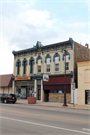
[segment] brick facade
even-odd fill
[[[58,93],[49,93],[49,102],[57,102],[64,103],[64,94]],[[70,103],[71,101],[71,94],[69,93],[66,94],[66,99],[67,103]]]
[[[77,78],[78,80],[77,75],[77,62],[82,61],[90,60],[90,49],[86,48],[88,47],[83,46],[80,44],[76,42],[74,42],[74,81],[76,84],[76,88],[78,88],[77,83],[78,85],[78,81]]]

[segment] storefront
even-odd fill
[[[90,104],[90,90],[85,90],[85,104]]]
[[[77,63],[78,69],[78,105],[90,105],[90,61],[82,61],[84,62],[79,62]]]
[[[28,77],[15,77],[15,93],[17,97],[23,98],[27,98],[33,96],[34,96],[34,80],[29,80],[32,78]],[[25,80],[26,79],[28,80]]]
[[[54,76],[56,75],[53,75],[49,76],[49,81],[43,81],[43,85],[44,95],[44,101],[48,102],[50,97],[50,96],[53,92],[53,97],[50,98],[54,98],[54,95],[56,99],[57,97],[56,96],[56,92],[57,94],[61,94],[64,93],[65,83],[65,76],[64,75],[60,75]],[[70,74],[68,75],[66,75],[66,93],[70,94],[71,92],[71,78]],[[51,100],[54,102],[53,99],[50,99]]]

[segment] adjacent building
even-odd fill
[[[86,103],[86,105],[89,104],[90,104],[90,61],[85,61],[81,62],[77,62],[78,70],[78,105],[85,105]]]
[[[13,80],[13,93],[15,93],[18,97],[25,98],[29,97],[30,96],[35,96],[37,100],[46,101],[52,101],[59,102],[63,102],[63,95],[65,83],[66,83],[67,99],[67,101],[68,103],[73,102],[73,91],[71,87],[72,82],[75,82],[77,88],[77,61],[89,60],[89,54],[90,50],[88,49],[88,45],[87,47],[83,46],[76,42],[71,38],[68,39],[70,40],[61,42],[48,45],[42,45],[42,43],[38,41],[37,41],[36,45],[31,48],[23,50],[17,51],[13,51],[14,59],[14,74],[13,72],[14,77],[12,78]],[[49,80],[47,81],[43,81],[43,75],[47,75],[49,78]],[[66,63],[66,79],[65,76],[65,64]],[[65,58],[66,58],[66,62],[65,62]]]
[[[12,93],[12,76],[14,75],[10,74],[6,74],[8,75],[0,75],[0,93]]]

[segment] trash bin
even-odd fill
[[[36,97],[28,97],[28,104],[35,104],[36,102]]]

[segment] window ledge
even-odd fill
[[[17,74],[19,75],[15,75],[18,77],[20,77],[20,74]]]
[[[60,73],[60,71],[54,71],[54,73]]]
[[[41,74],[41,72],[37,72],[37,74]]]
[[[23,76],[28,76],[25,74],[23,74]]]
[[[66,72],[70,72],[70,70],[66,70]],[[62,72],[65,73],[65,71]]]
[[[44,72],[47,73],[52,73],[50,72]]]

